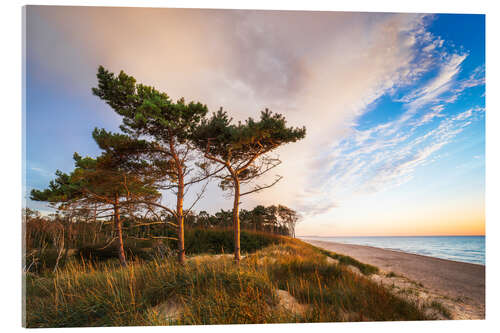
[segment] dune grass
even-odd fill
[[[339,254],[326,250],[319,248],[313,247],[318,251],[323,254],[334,259],[338,260],[340,264],[345,265],[351,265],[358,268],[364,275],[368,275],[378,273],[379,271],[378,267],[373,266],[368,264],[362,263],[355,259],[351,257],[345,255]]]
[[[103,262],[87,262],[72,260],[62,269],[42,275],[26,273],[26,327],[129,326],[183,324],[218,324],[352,321],[381,320],[419,320],[430,319],[419,306],[394,294],[363,276],[350,272],[343,263],[339,265],[328,263],[324,254],[316,248],[297,240],[282,238],[278,243],[269,245],[246,256],[238,267],[229,256],[216,257],[208,256],[189,260],[184,267],[178,266],[174,259],[157,258],[149,261],[136,261],[123,268],[114,260]],[[278,289],[287,290],[298,302],[306,305],[307,311],[298,314],[279,306]],[[175,302],[180,308],[181,315],[176,318],[169,318],[155,310],[157,306],[166,302]]]
[[[428,305],[429,307],[434,309],[440,313],[444,318],[448,319],[452,319],[452,316],[450,310],[448,309],[439,302],[434,300]]]

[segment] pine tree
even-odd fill
[[[144,151],[148,151],[148,144],[144,141],[136,140],[122,134],[114,134],[101,130],[96,129],[93,133],[93,137],[104,152],[96,158],[88,157],[81,157],[78,153],[74,153],[75,169],[68,174],[56,170],[56,178],[50,182],[49,187],[43,191],[37,190],[32,190],[31,195],[32,200],[64,204],[76,204],[84,207],[99,206],[99,212],[106,212],[111,211],[114,223],[116,244],[119,260],[122,265],[126,265],[126,260],[123,243],[123,235],[121,215],[124,210],[130,209],[139,202],[153,202],[160,197],[157,184],[158,180],[165,176],[163,165],[158,166],[149,159],[140,158]],[[134,152],[134,158],[131,158],[130,152]]]
[[[224,189],[231,189],[234,195],[233,210],[233,220],[235,251],[234,250],[235,259],[238,263],[240,259],[240,228],[239,211],[240,197],[257,192],[275,185],[283,177],[279,176],[270,184],[257,186],[244,192],[241,191],[241,185],[249,184],[281,163],[278,158],[269,156],[270,152],[287,143],[294,142],[304,138],[306,132],[305,127],[301,128],[287,127],[285,118],[280,114],[273,113],[267,109],[262,112],[258,121],[249,118],[243,123],[233,124],[227,113],[221,109],[216,114],[215,112],[209,120],[204,119],[193,133],[193,140],[208,160],[224,167],[227,173],[218,177],[221,179],[220,186]]]
[[[186,210],[184,206],[184,197],[190,185],[207,179],[212,175],[205,164],[199,164],[201,172],[195,175],[193,166],[196,161],[196,155],[188,139],[196,127],[207,113],[207,107],[198,102],[185,103],[184,99],[180,99],[175,102],[165,93],[159,91],[153,87],[137,84],[135,78],[126,74],[122,71],[117,75],[107,71],[104,67],[100,66],[97,73],[98,87],[93,89],[93,93],[107,103],[115,112],[123,117],[122,130],[136,138],[144,138],[150,140],[152,150],[162,156],[171,175],[163,189],[175,190],[176,198],[176,209],[166,209],[176,219],[178,235],[178,259],[180,263],[185,263],[184,230],[184,220],[185,216],[202,196],[205,186],[197,196],[192,206]]]

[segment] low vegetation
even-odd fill
[[[313,247],[318,251],[323,254],[333,259],[338,260],[340,264],[353,266],[359,269],[364,275],[368,275],[376,273],[380,272],[377,267],[367,264],[362,263],[355,259],[351,257],[340,254],[334,253],[330,251],[319,248]]]
[[[431,302],[429,306],[439,312],[444,318],[448,319],[452,319],[452,315],[449,309],[444,306],[439,302],[434,300],[434,301]]]
[[[338,264],[329,262],[323,251],[295,239],[250,232],[243,232],[241,240],[245,255],[238,266],[230,256],[220,255],[224,247],[217,247],[218,239],[232,238],[223,230],[207,235],[197,229],[186,233],[187,238],[196,236],[199,245],[205,242],[212,245],[199,246],[188,255],[185,266],[177,265],[174,256],[155,256],[152,260],[137,258],[123,268],[117,259],[102,261],[95,260],[91,261],[75,257],[70,258],[64,267],[53,272],[48,270],[41,274],[26,272],[26,327],[66,327],[189,324],[283,323],[292,322],[371,321],[388,320],[420,320],[431,319],[421,307],[392,293],[383,286],[372,281],[363,275],[355,274],[348,269],[350,263],[357,263],[353,258],[337,256]],[[306,309],[302,312],[291,311],[280,305],[278,290],[286,291]],[[178,311],[171,315],[162,310],[169,304]],[[211,255],[192,255],[207,250]]]
[[[117,249],[112,243],[100,242],[85,245],[62,252],[52,246],[46,245],[28,249],[26,255],[25,270],[33,273],[46,273],[51,272],[57,267],[64,267],[67,262],[75,261],[95,262],[118,259]],[[201,254],[226,254],[231,253],[234,246],[233,230],[229,228],[213,228],[209,229],[197,228],[188,228],[185,233],[186,254],[190,255]],[[177,241],[169,239],[145,239],[129,238],[124,241],[124,248],[127,258],[146,260],[175,257],[177,250]],[[248,231],[243,230],[241,234],[242,246],[242,254],[253,252],[269,245],[284,241],[282,237],[271,233]],[[57,262],[60,252],[62,258]]]

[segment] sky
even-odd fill
[[[102,65],[114,72],[123,70],[141,82],[166,92],[174,99],[202,101],[212,112],[223,106],[236,121],[256,116],[266,107],[285,115],[290,126],[307,126],[305,140],[284,146],[276,152],[283,162],[275,171],[284,178],[272,188],[242,199],[244,209],[258,205],[283,204],[298,211],[302,217],[296,235],[340,236],[405,235],[483,235],[485,231],[484,191],[485,187],[485,22],[484,15],[215,10],[28,6],[26,18],[25,190],[45,188],[57,169],[68,172],[73,168],[72,154],[76,151],[82,155],[97,156],[100,151],[90,135],[95,127],[118,131],[122,119],[90,92],[96,83],[97,66]],[[212,182],[195,209],[213,212],[231,208],[233,201]],[[27,200],[27,206],[47,211],[45,204]],[[164,203],[171,204],[174,198],[165,196]],[[194,191],[186,196],[187,201],[194,199]]]

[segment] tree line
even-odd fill
[[[266,184],[257,184],[257,180],[280,164],[281,160],[271,153],[284,144],[295,142],[305,137],[305,127],[288,127],[284,116],[265,109],[257,120],[251,117],[244,121],[235,123],[228,113],[221,108],[208,117],[208,107],[200,102],[187,102],[182,98],[174,102],[167,94],[153,87],[136,83],[135,78],[122,72],[116,75],[100,66],[97,73],[98,86],[92,89],[93,94],[108,104],[114,112],[122,117],[121,133],[114,133],[98,128],[94,129],[92,137],[102,151],[98,157],[82,157],[76,152],[73,157],[75,164],[74,170],[68,173],[56,171],[56,176],[45,190],[31,190],[31,200],[48,202],[67,216],[75,216],[82,212],[91,213],[96,221],[111,218],[113,222],[113,242],[117,247],[121,265],[127,264],[123,246],[124,220],[136,219],[142,215],[149,214],[158,220],[143,223],[166,223],[177,229],[178,260],[182,265],[185,261],[184,232],[185,225],[191,223],[209,227],[217,223],[217,215],[227,217],[229,212],[222,211],[212,216],[206,212],[194,213],[193,208],[202,198],[208,182],[216,179],[221,189],[230,192],[233,197],[233,208],[230,212],[231,226],[234,230],[234,256],[237,263],[240,259],[240,231],[242,226],[279,233],[294,233],[296,214],[285,206],[256,207],[251,211],[240,210],[241,197],[269,188],[281,180],[281,176]],[[164,199],[167,193],[173,193],[176,203],[174,207],[167,206]],[[191,203],[185,203],[186,194],[193,188],[199,189]]]
[[[242,229],[254,231],[261,231],[281,235],[295,237],[295,226],[299,219],[298,213],[292,209],[282,205],[275,205],[267,206],[259,205],[250,210],[241,209],[239,212],[240,224]],[[214,214],[210,214],[205,211],[201,211],[197,214],[191,214],[186,216],[185,223],[187,227],[215,228],[220,227],[231,227],[233,224],[233,212],[230,210],[224,210],[222,209]]]
[[[49,247],[65,252],[71,249],[75,249],[95,244],[108,244],[114,237],[115,230],[110,220],[97,218],[92,210],[81,210],[76,213],[67,211],[55,212],[44,216],[37,210],[26,208],[23,213],[26,223],[25,238],[27,250],[34,250]],[[281,205],[263,206],[259,205],[250,210],[240,209],[240,224],[243,230],[262,232],[294,237],[295,226],[299,219],[298,213],[288,207]],[[125,236],[129,240],[154,240],[155,238],[176,240],[173,228],[166,227],[171,223],[170,216],[160,216],[144,212],[144,214],[131,216],[125,215],[122,219],[122,226]],[[212,215],[204,210],[197,213],[191,212],[185,216],[185,228],[220,229],[232,228],[232,211],[222,209]]]

